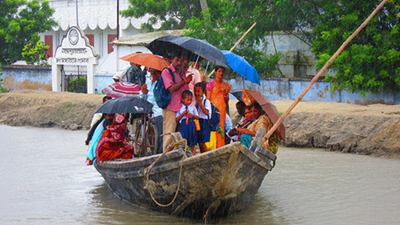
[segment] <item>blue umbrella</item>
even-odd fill
[[[237,55],[234,53],[230,51],[225,50],[221,50],[223,53],[230,68],[234,70],[235,72],[239,74],[253,83],[260,85],[260,79],[257,71],[252,65],[248,63],[244,57]]]

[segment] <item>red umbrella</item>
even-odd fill
[[[268,116],[272,121],[275,124],[277,120],[278,120],[280,116],[278,110],[277,110],[275,105],[271,103],[268,99],[259,92],[245,89],[244,91],[248,98],[245,97],[244,102],[245,100],[246,105],[247,105],[249,101],[254,102],[254,101],[258,102]],[[278,131],[278,135],[281,140],[285,141],[285,128],[283,124],[284,123],[280,124],[277,130]],[[243,99],[243,94],[242,97]]]
[[[109,96],[114,98],[118,98],[126,96],[129,97],[139,97],[140,95],[139,93],[141,89],[141,86],[133,83],[125,82],[116,82],[112,84],[101,90]]]
[[[166,67],[168,67],[170,64],[167,60],[159,56],[153,54],[143,53],[134,53],[121,57],[120,59],[136,64],[161,71]]]

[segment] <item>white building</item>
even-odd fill
[[[61,43],[69,28],[77,25],[84,33],[95,52],[99,55],[97,63],[94,67],[95,85],[94,83],[95,92],[100,93],[102,88],[113,82],[111,78],[117,71],[129,63],[118,59],[122,56],[139,51],[144,52],[150,52],[142,45],[126,45],[122,51],[111,42],[116,41],[117,37],[136,35],[147,32],[141,29],[141,25],[146,22],[149,16],[145,16],[141,18],[124,18],[116,12],[118,7],[120,11],[129,8],[129,0],[49,0],[50,7],[55,9],[53,16],[54,20],[58,22],[58,26],[52,27],[52,29],[40,35],[43,42],[50,47],[47,53],[47,57],[53,57],[57,48]],[[68,75],[86,75],[86,67],[82,66],[64,66],[64,73]],[[160,28],[160,24],[155,24],[154,29]]]

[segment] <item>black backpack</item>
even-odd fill
[[[208,123],[210,127],[211,125],[211,131],[217,131],[219,126],[220,120],[220,114],[219,109],[212,104],[209,100],[205,98],[203,102],[203,105],[205,105],[205,101],[208,100],[210,102],[211,108],[211,118],[208,118],[209,122]]]

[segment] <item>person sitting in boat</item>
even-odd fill
[[[97,160],[96,154],[96,150],[100,139],[106,127],[112,124],[114,119],[114,114],[103,114],[103,118],[100,122],[96,127],[93,134],[90,142],[86,161],[87,165],[95,165]]]
[[[273,124],[271,120],[265,113],[260,105],[257,102],[252,104],[250,109],[252,114],[255,121],[251,123],[248,127],[249,128],[236,128],[236,129],[239,133],[240,138],[240,142],[246,146],[246,147],[250,147],[250,144],[258,129],[262,127],[266,129],[266,132],[262,135],[264,135],[272,128]],[[264,146],[266,148],[275,154],[277,154],[276,153],[278,149],[278,135],[276,131],[271,135],[271,136]]]
[[[187,145],[190,146],[192,154],[195,155],[196,153],[197,137],[196,126],[194,120],[195,119],[199,119],[198,112],[196,108],[196,107],[191,104],[192,102],[193,95],[191,91],[190,90],[186,90],[182,92],[182,96],[181,98],[182,104],[180,110],[177,112],[176,117],[176,121],[180,123],[180,132],[183,138],[187,140]]]
[[[235,104],[237,111],[237,115],[231,118],[233,127],[237,127],[238,124],[242,123],[246,120],[245,115],[246,104],[241,100],[240,100]]]
[[[226,134],[231,140],[231,144],[233,142],[240,141],[239,138],[239,133],[237,129],[238,128],[248,128],[249,125],[255,120],[251,111],[251,106],[247,107],[245,107],[244,112],[245,119],[241,121],[237,125],[236,127],[228,131]]]
[[[95,113],[92,118],[92,119],[89,132],[86,141],[85,139],[85,144],[88,145],[89,145],[90,142],[95,131],[97,127],[104,118],[104,114],[100,113]],[[109,96],[104,96],[102,100],[103,104],[107,101],[113,98]]]
[[[118,158],[123,159],[131,159],[133,155],[133,146],[129,144],[125,137],[125,133],[127,122],[123,115],[118,115],[114,117],[113,124],[106,127],[103,133],[97,146],[96,157],[97,155],[97,161],[105,161],[114,159]]]
[[[201,153],[209,151],[209,150],[206,145],[206,143],[210,141],[211,130],[211,126],[209,124],[209,118],[211,118],[211,102],[207,99],[205,97],[206,90],[206,86],[205,82],[199,82],[197,83],[196,83],[194,88],[195,96],[197,104],[197,108],[199,117],[200,131],[197,132],[197,137]]]

